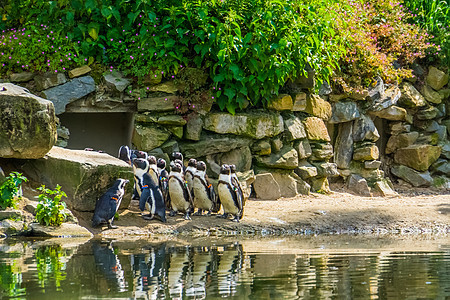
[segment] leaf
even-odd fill
[[[234,98],[236,94],[236,91],[232,88],[226,88],[224,92],[224,94],[228,97],[229,101],[228,102]]]
[[[224,80],[225,79],[225,75],[222,73],[218,73],[220,74],[216,74],[213,78],[213,81],[216,82],[220,82]]]

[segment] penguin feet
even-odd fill
[[[239,222],[239,216],[234,216],[236,217],[231,220],[234,222],[240,223]]]
[[[207,216],[211,216],[212,214],[211,210],[210,209],[206,215]]]
[[[174,216],[177,214],[177,211],[171,210],[169,214],[169,216],[173,217]]]
[[[154,216],[150,214],[145,214],[147,215],[142,215],[143,219],[147,220],[151,220],[155,217]]]
[[[202,216],[203,214],[203,210],[202,209],[198,209],[198,211],[192,215],[198,216]]]
[[[112,225],[112,222],[107,222],[108,228],[109,229],[116,229],[119,227]]]
[[[184,217],[185,220],[191,220],[191,216],[190,218],[189,214],[186,214]]]
[[[228,213],[224,213],[223,215],[219,215],[216,217],[226,219],[228,218]]]

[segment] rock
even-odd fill
[[[327,128],[323,120],[319,118],[315,117],[307,117],[303,122],[305,126],[306,133],[309,140],[327,141],[331,141]]]
[[[60,227],[50,226],[44,226],[37,223],[32,223],[31,226],[32,232],[32,236],[41,237],[62,237],[66,238],[73,237],[87,237],[92,238],[93,234],[87,230],[87,229],[76,224],[63,223]]]
[[[57,140],[56,121],[54,106],[51,102],[31,94],[24,88],[8,83],[4,83],[0,85],[0,157],[7,158],[34,159],[43,157],[55,144]]]
[[[411,126],[411,125],[401,122],[391,122],[393,123],[389,123],[389,129],[388,133],[392,135],[396,135],[405,132],[410,132]]]
[[[318,174],[317,168],[305,160],[301,161],[300,160],[299,164],[298,168],[297,168],[293,171],[298,175],[304,180],[305,180],[312,177],[316,177]]]
[[[296,180],[297,188],[297,193],[303,195],[310,195],[311,186],[305,181],[298,176],[297,174],[293,173],[290,176],[294,178]]]
[[[312,183],[311,187],[314,192],[323,193],[327,194],[331,193],[331,188],[330,190],[328,179],[325,177],[315,177],[311,179],[311,183]]]
[[[338,102],[344,100],[348,97],[347,94],[332,94],[328,95],[328,100],[332,102]]]
[[[430,87],[426,85],[422,87],[422,93],[423,95],[427,101],[432,103],[437,104],[441,103],[443,99],[442,95],[435,91]]]
[[[390,106],[389,108],[383,109],[379,111],[371,112],[371,114],[383,119],[385,119],[393,121],[407,121],[409,124],[411,121],[411,116],[409,116],[406,110],[406,109],[396,106]]]
[[[183,127],[179,126],[170,126],[166,125],[165,128],[171,132],[176,137],[180,139],[183,137]]]
[[[404,165],[412,168],[418,171],[426,171],[430,166],[433,163],[438,159],[441,153],[441,147],[437,146],[425,145],[411,145],[410,147],[402,148],[397,150],[394,156],[394,160],[396,163]]]
[[[351,174],[348,179],[348,181],[347,185],[350,190],[356,194],[359,195],[367,197],[371,197],[372,195],[369,187],[366,180],[362,177],[359,175],[355,174]]]
[[[448,160],[444,159],[439,159],[434,163],[433,163],[431,167],[433,171],[434,172],[439,173],[445,175],[449,175],[450,173],[450,163]]]
[[[353,140],[352,136],[353,128],[353,122],[347,122],[339,124],[338,133],[335,144],[334,160],[336,163],[338,168],[343,169],[348,168],[353,156]]]
[[[180,150],[179,146],[177,141],[173,140],[169,140],[164,143],[164,144],[160,146],[160,148],[156,148],[150,151],[149,152],[150,155],[150,152],[158,152],[158,150],[156,149],[160,149],[162,152],[167,154],[171,156],[173,152],[179,152]],[[170,163],[168,162],[170,161],[166,160],[167,163]],[[159,155],[154,155],[157,156]]]
[[[329,119],[329,123],[334,124],[348,122],[356,119],[360,117],[360,115],[357,104],[354,102],[336,102],[338,103],[333,103],[332,108],[332,116],[330,120]]]
[[[330,103],[322,99],[319,95],[311,94],[307,96],[306,101],[306,107],[305,112],[310,114],[316,117],[320,118],[324,120],[328,120],[332,117],[332,112]]]
[[[279,94],[278,96],[273,99],[268,103],[267,108],[270,109],[278,111],[283,111],[287,110],[291,111],[293,108],[293,101],[291,96],[286,94]]]
[[[347,95],[348,97],[349,98],[353,100],[360,101],[366,100],[369,96],[369,94],[368,90],[364,89],[360,90],[353,91]]]
[[[401,94],[400,89],[396,86],[393,85],[385,89],[383,94],[378,98],[377,94],[375,94],[372,98],[370,90],[369,95],[372,100],[372,103],[370,109],[372,111],[378,111],[386,109],[396,104],[400,98]]]
[[[428,171],[424,172],[421,173],[413,169],[403,165],[395,165],[391,167],[391,173],[416,187],[424,186],[423,187],[431,186],[433,182],[433,179]]]
[[[222,154],[220,158],[220,165],[225,164],[233,164],[236,166],[236,170],[240,172],[245,172],[250,170],[251,169],[252,161],[252,155],[249,147],[247,146],[243,146],[245,147],[238,148]]]
[[[179,96],[169,95],[171,96],[161,96],[157,97],[141,98],[137,103],[137,108],[138,112],[144,112],[148,111],[153,112],[157,112],[174,111],[175,109],[174,103],[178,101],[179,101]]]
[[[71,81],[61,85],[59,85],[43,91],[43,93],[47,99],[53,102],[55,107],[55,114],[59,115],[65,111],[66,105],[84,97],[96,90],[94,79],[90,76],[86,76],[82,77],[76,78]]]
[[[445,103],[442,103],[436,106],[437,110],[438,108],[438,113],[436,117],[438,119],[445,117],[446,115],[447,110],[446,107]]]
[[[34,78],[34,74],[30,72],[23,72],[19,73],[14,73],[10,75],[10,81],[13,82],[27,82],[33,79]]]
[[[450,119],[442,121],[442,123],[445,127],[446,125],[447,131],[447,132],[450,136]]]
[[[450,160],[450,141],[445,142],[442,146],[441,157],[445,158]]]
[[[335,163],[323,162],[313,162],[312,165],[316,167],[317,171],[317,175],[320,177],[334,177],[339,176],[338,169],[337,171],[337,166]]]
[[[43,158],[35,160],[28,160],[23,167],[24,171],[28,178],[41,183],[52,189],[58,184],[62,186],[62,190],[67,194],[67,198],[61,199],[67,204],[69,208],[81,211],[94,211],[96,201],[119,177],[130,181],[126,186],[126,193],[122,200],[120,208],[122,209],[127,208],[130,202],[133,188],[133,170],[128,164],[121,160],[104,153],[100,153],[92,151],[74,150],[70,150],[58,147],[53,147],[51,151]]]
[[[16,209],[10,208],[5,209],[7,210],[0,210],[0,221],[7,219],[21,220],[23,219],[23,215],[22,211]]]
[[[329,143],[313,143],[312,145],[311,143],[312,150],[312,154],[309,158],[310,161],[326,161],[333,157],[333,148],[331,144]]]
[[[294,144],[294,149],[296,149],[297,150],[299,159],[304,159],[310,157],[312,153],[311,147],[308,140],[306,139],[302,139],[304,140],[296,141]]]
[[[399,102],[402,106],[410,108],[414,108],[421,107],[425,106],[427,103],[424,98],[411,83],[407,82],[404,82],[401,87],[401,96],[399,100]]]
[[[387,178],[388,179],[383,179],[379,181],[376,181],[374,185],[374,189],[379,193],[380,193],[382,197],[391,197],[396,196],[398,195],[393,188],[393,186],[389,179]]]
[[[178,115],[167,115],[159,118],[158,117],[157,123],[163,125],[182,126],[184,126],[187,122],[182,116]]]
[[[158,120],[158,116],[154,114],[147,112],[141,114],[140,113],[136,113],[134,119],[135,123],[156,123]]]
[[[415,143],[419,136],[419,132],[410,132],[408,133],[404,133],[392,136],[389,139],[386,146],[385,151],[386,154],[394,153],[397,149],[407,147]]]
[[[0,221],[0,235],[2,232],[8,236],[14,236],[23,235],[28,231],[26,225],[26,223],[22,221],[17,221],[8,219],[4,219],[6,220]]]
[[[271,142],[271,151],[272,153],[276,153],[280,152],[280,151],[283,147],[283,142],[280,137],[275,137],[277,138],[271,139],[270,144]]]
[[[293,172],[292,171],[288,172],[280,170],[274,170],[273,169],[272,174],[280,189],[280,191],[281,197],[290,198],[290,197],[294,197],[298,194],[297,185],[297,180],[292,176]]]
[[[178,88],[175,84],[174,81],[167,81],[151,87],[150,87],[149,91],[154,92],[161,92],[169,94],[175,94],[178,92]]]
[[[438,91],[438,92],[443,100],[446,100],[450,98],[450,88],[445,88],[447,89],[442,89]]]
[[[67,82],[66,76],[62,73],[53,73],[49,72],[42,75],[38,75],[34,77],[34,80],[36,85],[36,89],[39,91],[45,90],[65,83]]]
[[[371,145],[363,146],[363,147],[355,149],[353,155],[353,159],[357,161],[375,160],[379,158],[379,150],[377,146],[373,144]]]
[[[445,73],[434,67],[430,67],[428,73],[426,77],[426,82],[435,90],[439,90],[441,89],[448,83],[449,79],[449,75]]]
[[[69,129],[63,126],[58,126],[57,129],[57,136],[58,138],[67,139],[65,140],[69,139],[70,135],[70,133]]]
[[[210,155],[214,154],[227,152],[240,147],[249,146],[252,140],[246,138],[233,136],[221,135],[205,135],[200,141],[196,142],[191,142],[183,141],[179,143],[180,149],[185,157],[196,158]]]
[[[131,84],[131,80],[124,77],[122,73],[118,71],[115,70],[111,72],[106,72],[103,76],[107,86],[112,90],[115,91],[122,92]]]
[[[432,106],[429,107],[418,111],[415,115],[416,118],[420,120],[430,120],[436,118],[436,117],[439,113],[439,111],[436,107]]]
[[[236,172],[236,174],[241,185],[245,199],[249,198],[252,192],[252,185],[254,182],[256,178],[253,170],[248,170],[250,171],[240,172]]]
[[[159,84],[162,80],[163,75],[160,70],[156,69],[152,69],[154,70],[150,70],[148,74],[144,76],[143,83],[147,85],[151,85],[151,86]]]
[[[303,124],[301,120],[292,114],[289,118],[285,118],[284,120],[284,124],[286,129],[285,132],[287,133],[287,137],[288,141],[296,140],[304,138],[306,138],[306,132]]]
[[[381,161],[375,160],[371,161],[365,161],[364,164],[364,168],[367,169],[378,169],[381,165]]]
[[[200,140],[202,130],[203,126],[203,121],[199,115],[192,115],[194,116],[189,116],[187,120],[184,137],[189,140],[197,141]]]
[[[284,132],[284,126],[283,119],[279,113],[274,112],[255,111],[251,113],[242,113],[233,115],[226,113],[211,113],[205,116],[204,121],[204,129],[218,133],[223,134],[229,133],[259,139],[266,137],[272,137]]]
[[[378,103],[383,96],[385,92],[385,86],[383,81],[381,77],[380,78],[379,76],[375,78],[375,84],[370,86],[368,90],[368,95],[372,101],[378,101]]]
[[[370,117],[366,115],[362,114],[359,119],[356,119],[353,123],[353,141],[357,142],[364,141],[370,141],[374,142],[378,140],[380,136],[376,127],[374,123]]]
[[[260,140],[258,141],[254,142],[251,148],[253,154],[263,156],[272,154],[271,153],[271,145],[269,141],[265,140]]]
[[[319,88],[318,94],[321,96],[324,95],[328,95],[332,93],[332,89],[327,81],[323,81]]]
[[[256,156],[255,159],[256,164],[262,167],[274,168],[287,169],[293,169],[297,168],[298,164],[298,156],[297,151],[293,148],[288,146],[284,146],[278,154],[272,154],[269,156]]]
[[[255,192],[257,198],[265,200],[275,200],[281,197],[280,187],[276,181],[271,173],[265,173],[261,174],[257,174],[253,183],[253,188]]]
[[[295,94],[294,98],[293,102],[294,100],[292,111],[297,111],[295,112],[301,111],[305,111],[306,109],[306,97],[307,97],[306,93],[300,92],[302,93],[299,93]]]
[[[313,89],[315,86],[315,72],[312,68],[307,65],[304,71],[304,75],[300,76],[297,79],[296,77],[295,83],[301,87],[299,88],[306,89]]]
[[[88,65],[84,65],[82,66],[69,71],[68,76],[69,74],[69,78],[73,78],[78,77],[85,75],[91,71],[91,69]]]
[[[157,125],[149,124],[144,125],[136,124],[135,125],[132,138],[132,142],[136,147],[138,149],[144,151],[149,151],[162,145],[170,137],[171,133],[165,129]]]

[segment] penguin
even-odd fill
[[[118,226],[113,226],[112,223],[115,215],[120,205],[122,199],[125,192],[124,187],[129,181],[125,179],[117,179],[113,185],[100,197],[96,203],[95,209],[92,221],[92,226],[96,227],[103,222],[107,223],[109,229],[114,229]]]
[[[184,161],[182,153],[177,151],[174,151],[171,156],[171,161],[173,161],[177,159],[181,160],[182,162]]]
[[[231,170],[229,166],[225,164],[221,166],[218,185],[218,195],[224,211],[224,214],[220,217],[227,218],[229,213],[236,217],[232,221],[239,222],[243,215],[243,207],[242,198],[238,197],[237,193],[233,186],[231,178]]]
[[[142,179],[144,174],[148,172],[149,168],[149,164],[147,160],[142,158],[136,158],[131,162],[133,163],[134,177],[135,178],[134,182],[134,186],[138,197],[137,199],[140,199],[141,194],[142,190],[141,191],[142,185]],[[135,199],[134,196],[133,199]]]
[[[119,150],[118,158],[124,161],[130,165],[131,165],[131,153],[129,147],[125,145],[124,145],[120,147]]]
[[[203,161],[199,161],[196,168],[197,170],[194,176],[193,181],[193,199],[194,207],[199,209],[195,215],[202,215],[203,211],[204,210],[208,211],[208,216],[213,212],[217,213],[220,208],[220,203],[217,198],[213,187],[209,181],[206,175],[206,165]]]
[[[195,175],[197,168],[196,170],[197,164],[197,160],[193,158],[192,158],[190,159],[189,160],[188,165],[184,173],[185,181],[187,182],[189,190],[191,193],[192,194],[193,183],[194,173]]]
[[[172,208],[173,209],[169,216],[173,216],[179,211],[185,214],[185,219],[190,221],[190,214],[193,209],[192,199],[183,175],[182,172],[182,167],[179,163],[175,163],[170,172],[168,185]]]
[[[166,169],[166,162],[163,158],[159,158],[157,161],[157,166],[159,178],[159,184],[166,206],[166,210],[171,210],[170,199],[168,195],[168,182],[169,174]]]
[[[246,205],[245,204],[245,200],[246,200],[243,193],[242,187],[236,174],[236,166],[233,164],[230,165],[231,177],[231,181],[234,188],[237,194],[237,197],[241,199],[242,200],[237,200],[242,202],[242,206]]]
[[[140,197],[139,206],[140,210],[143,211],[147,208],[150,212],[149,219],[153,219],[155,215],[159,216],[160,220],[164,223],[166,222],[165,209],[165,205],[164,201],[163,196],[157,182],[153,181],[149,173],[144,173],[142,179],[142,192]]]
[[[147,160],[149,163],[149,168],[148,172],[150,175],[155,184],[158,184],[159,186],[159,179],[157,165],[157,161],[155,156],[149,155],[151,156],[148,156]]]
[[[136,158],[140,158],[147,159],[148,155],[146,152],[137,150],[130,150],[130,155],[131,161]]]

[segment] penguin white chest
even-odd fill
[[[206,210],[210,210],[212,207],[212,202],[209,198],[205,187],[198,177],[194,177],[193,182],[194,202],[194,206],[200,209]]]
[[[169,178],[169,192],[172,206],[175,211],[177,211],[186,212],[189,207],[189,202],[185,200],[184,195],[184,190],[180,183],[177,179],[173,178]]]
[[[235,204],[232,193],[233,193],[232,189],[231,191],[228,185],[219,183],[218,188],[218,194],[223,207],[225,213],[238,214],[238,208]]]

